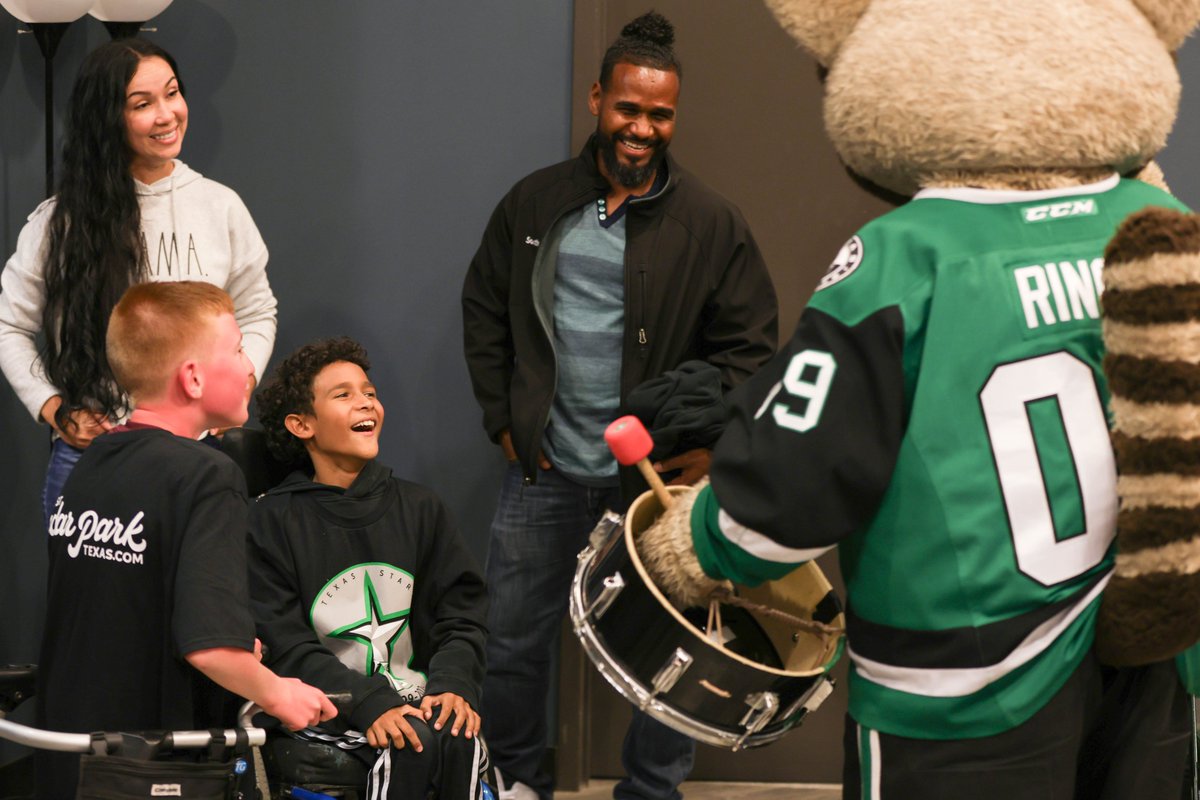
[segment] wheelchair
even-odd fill
[[[256,800],[260,795],[254,785],[256,775],[251,764],[251,750],[266,742],[266,730],[246,724],[225,730],[67,733],[39,729],[8,720],[6,716],[35,694],[37,670],[36,665],[0,665],[0,738],[31,748],[67,753],[78,753],[82,755],[79,797],[88,800],[122,800],[148,796],[173,796],[203,800]],[[170,760],[188,751],[205,751],[200,759]],[[33,790],[32,781],[23,790]],[[250,713],[242,716],[248,722]]]
[[[35,694],[37,665],[0,665],[0,738],[31,748],[81,754],[97,760],[107,757],[124,772],[131,772],[123,786],[117,787],[105,764],[99,765],[100,777],[88,776],[96,785],[81,789],[81,797],[119,800],[152,794],[141,790],[141,777],[159,783],[182,764],[163,760],[182,751],[207,750],[206,770],[191,770],[211,776],[203,784],[217,787],[206,790],[179,788],[180,794],[163,795],[204,800],[219,798],[226,800],[285,800],[290,797],[299,800],[362,800],[369,768],[360,760],[339,749],[322,743],[295,739],[274,730],[278,723],[249,702],[241,706],[236,727],[224,730],[69,733],[47,731],[7,720],[6,716]],[[32,783],[19,795],[5,795],[11,797],[28,796]],[[348,698],[332,696],[334,703]],[[186,772],[191,761],[181,767]]]
[[[180,750],[206,749],[219,757],[234,753],[231,764],[238,777],[225,797],[235,800],[364,800],[370,765],[350,752],[324,742],[295,738],[278,729],[277,722],[249,703],[240,708],[236,727],[218,733],[209,731],[72,734],[43,731],[6,720],[6,715],[35,693],[36,665],[0,667],[0,738],[35,748],[137,759],[148,764]],[[249,498],[255,498],[283,480],[290,470],[268,452],[264,431],[248,428],[234,428],[210,443],[228,455],[239,467],[245,476]],[[349,698],[330,695],[335,705]],[[484,787],[485,798],[491,796],[491,787]],[[116,794],[103,797],[124,798]]]

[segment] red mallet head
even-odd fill
[[[653,449],[653,441],[640,419],[632,415],[626,415],[612,422],[605,430],[604,438],[620,465],[630,466],[648,457]]]

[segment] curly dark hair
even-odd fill
[[[181,94],[185,90],[175,61],[165,50],[148,41],[134,38],[111,41],[90,52],[81,66],[71,94],[64,133],[61,176],[48,226],[45,262],[45,304],[42,321],[43,342],[41,356],[47,378],[64,398],[55,416],[59,427],[70,424],[70,412],[86,407],[113,417],[122,410],[126,402],[109,369],[104,344],[109,315],[127,288],[146,279],[148,268],[141,241],[141,218],[133,177],[124,115],[127,88],[142,60],[155,57],[165,60],[177,77]]]
[[[289,414],[313,413],[313,386],[315,378],[326,366],[338,362],[349,362],[357,365],[367,372],[370,366],[366,350],[356,341],[345,336],[315,341],[302,347],[285,357],[255,396],[260,421],[267,436],[268,447],[275,458],[293,468],[312,470],[311,461],[303,442],[287,431],[285,420]]]
[[[663,16],[654,11],[649,11],[628,23],[623,27],[619,36],[607,50],[601,65],[599,81],[602,88],[607,89],[615,64],[627,63],[664,71],[673,71],[682,82],[683,68],[672,48],[675,37],[673,24]]]

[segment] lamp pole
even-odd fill
[[[45,150],[46,198],[50,197],[54,191],[54,117],[53,94],[53,60],[60,42],[70,23],[61,22],[51,23],[29,23],[37,41],[44,60]]]

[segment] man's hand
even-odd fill
[[[499,434],[499,443],[508,462],[515,463],[519,460],[512,443],[511,434],[510,429],[506,429]],[[538,459],[539,467],[544,470],[549,470],[552,466],[542,451],[539,451]]]
[[[508,462],[513,463],[517,462],[518,458],[513,447],[510,430],[506,429],[499,434],[499,442],[505,457]]]
[[[653,465],[657,472],[662,473],[681,470],[680,474],[666,485],[692,485],[708,474],[711,461],[711,450],[706,448],[698,448],[683,453]]]
[[[113,424],[104,415],[85,409],[79,409],[69,412],[67,422],[61,429],[56,421],[55,416],[63,401],[62,395],[55,395],[45,402],[39,413],[41,418],[68,444],[78,449],[86,449],[95,437],[113,428]]]
[[[299,730],[316,725],[337,715],[337,710],[321,690],[294,678],[279,678],[270,695],[260,704],[265,712],[275,717],[290,730]]]
[[[423,748],[418,734],[408,722],[406,717],[411,716],[425,718],[421,709],[405,704],[386,711],[377,718],[366,732],[367,741],[373,748],[382,749],[390,745],[398,749],[403,749],[406,745],[406,740],[410,743],[416,752],[421,752]]]
[[[457,694],[446,692],[436,695],[426,695],[421,702],[421,708],[425,720],[429,721],[433,716],[435,707],[440,706],[441,711],[432,727],[436,730],[440,730],[452,714],[456,717],[451,730],[451,736],[457,736],[465,726],[465,738],[472,738],[478,734],[481,724],[480,715],[474,711],[466,700]]]

